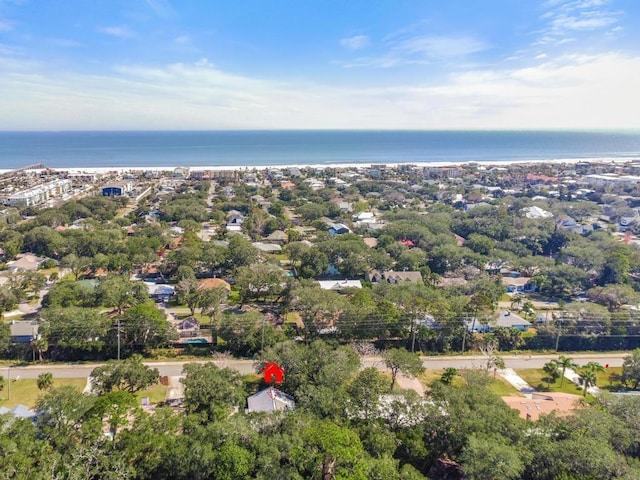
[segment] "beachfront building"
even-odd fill
[[[113,197],[117,197],[122,196],[132,191],[132,185],[130,182],[126,182],[118,182],[106,185],[102,189],[102,196]]]
[[[72,182],[67,179],[57,179],[50,182],[23,190],[15,193],[3,200],[3,203],[12,207],[21,208],[33,206],[42,204],[51,199],[60,197],[72,189]]]

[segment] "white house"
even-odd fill
[[[326,290],[330,290],[339,291],[348,288],[355,288],[362,289],[362,284],[360,280],[348,280],[335,280],[317,281],[321,289]]]
[[[248,407],[247,412],[268,412],[289,410],[293,410],[295,407],[295,401],[291,396],[273,387],[269,387],[248,397],[247,400]]]

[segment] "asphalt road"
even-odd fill
[[[96,366],[101,364],[65,364],[0,367],[0,373],[5,379],[28,378],[37,378],[41,373],[51,372],[55,378],[86,378]],[[480,368],[482,361],[482,356],[458,356],[440,357],[422,357],[425,368],[430,369],[443,369],[449,367],[460,369],[473,368]],[[506,368],[522,369],[529,368],[540,368],[549,361],[559,357],[555,354],[550,355],[502,355]],[[604,353],[600,354],[582,354],[568,355],[577,365],[583,365],[591,360],[613,367],[618,367],[622,365],[623,359],[629,353]],[[255,362],[251,360],[243,360],[230,359],[212,361],[221,368],[227,367],[236,370],[242,374],[255,373]],[[147,365],[158,368],[162,376],[180,376],[185,363],[195,363],[183,360],[174,362],[147,362]],[[363,367],[374,367],[384,371],[384,360],[380,357],[364,356],[362,360]],[[198,361],[199,364],[206,361]]]

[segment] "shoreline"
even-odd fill
[[[624,164],[640,162],[640,155],[631,157],[603,157],[581,158],[564,158],[537,160],[485,160],[418,162],[403,161],[395,162],[325,163],[293,164],[249,165],[244,166],[232,165],[178,165],[156,166],[124,166],[102,167],[49,167],[45,169],[34,169],[29,171],[41,171],[45,170],[62,171],[70,173],[79,173],[96,174],[113,172],[122,173],[141,171],[151,171],[155,172],[172,171],[178,168],[187,168],[194,171],[259,170],[257,171],[287,169],[291,168],[306,169],[335,169],[342,168],[353,169],[372,168],[383,165],[396,168],[403,165],[409,165],[421,168],[433,167],[440,168],[475,165],[497,167],[507,167],[511,165],[565,164],[572,165],[583,163],[595,164],[599,163]],[[17,167],[13,169],[0,169],[0,174],[10,173],[23,167]]]

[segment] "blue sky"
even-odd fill
[[[372,129],[640,128],[640,95],[635,87],[640,77],[640,4],[637,0],[244,0],[238,2],[203,0],[0,0],[0,130],[183,129],[287,129],[291,128]]]

